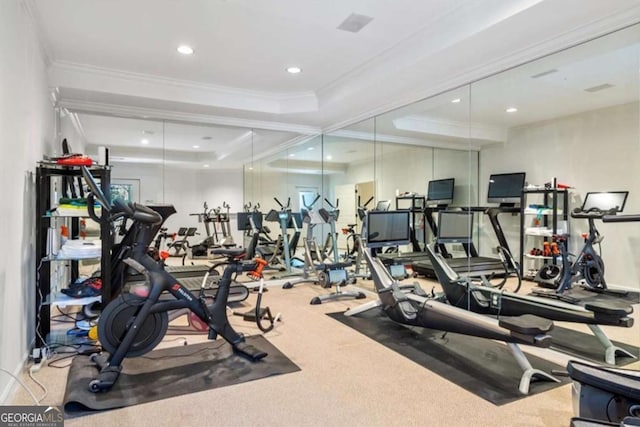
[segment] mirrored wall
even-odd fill
[[[454,179],[454,192],[446,206],[473,212],[472,242],[480,256],[497,257],[497,245],[507,246],[517,261],[522,260],[522,274],[532,276],[550,260],[535,253],[543,248],[544,239],[528,234],[532,227],[549,227],[545,232],[564,232],[570,235],[570,250],[579,250],[588,225],[586,220],[571,218],[570,211],[581,206],[588,192],[629,191],[624,212],[640,212],[640,178],[633,173],[640,154],[640,125],[638,106],[638,71],[640,67],[640,26],[628,28],[401,108],[323,135],[315,139],[313,166],[302,172],[297,160],[300,152],[291,147],[254,163],[252,171],[245,165],[245,182],[265,182],[268,187],[245,194],[245,200],[269,198],[265,193],[276,192],[282,197],[298,198],[312,174],[321,173],[321,198],[339,199],[341,210],[338,229],[357,223],[356,206],[372,198],[369,209],[388,200],[390,208],[414,209],[414,244],[400,249],[408,252],[422,247],[436,237],[422,213],[422,205],[438,207],[441,203],[427,201],[429,181]],[[606,224],[597,225],[607,237],[601,245],[607,264],[607,276],[612,285],[640,288],[639,230],[632,223]],[[490,180],[497,186],[505,174],[520,177],[524,172],[524,183],[532,192],[522,197],[521,191],[500,198],[490,194]],[[487,208],[501,208],[497,221],[505,238],[499,237],[487,214]],[[551,195],[532,191],[553,186],[569,189]],[[540,207],[553,207],[553,198],[557,200],[556,221]],[[346,246],[346,238],[339,236],[340,246]],[[461,246],[453,246],[453,252],[463,252]],[[563,199],[563,193],[567,198],[566,211]]]

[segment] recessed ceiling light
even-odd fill
[[[201,147],[198,145],[193,145],[193,148],[196,149],[197,149]]]
[[[460,103],[461,101],[461,99],[459,98],[457,98],[450,101],[453,103]]]
[[[253,167],[251,166],[247,169],[252,170],[253,170]]]
[[[191,47],[187,45],[180,45],[177,49],[178,52],[185,55],[190,55],[194,53],[194,49]]]
[[[506,111],[508,113],[514,113],[518,111],[518,109],[514,107],[509,107],[511,108],[507,108]]]
[[[301,72],[302,71],[300,67],[295,66],[291,66],[286,69],[287,72],[291,74],[297,74]]]
[[[315,147],[308,147],[308,150],[311,151],[315,149]]]
[[[326,158],[327,160],[331,160],[332,158],[332,156],[331,155],[327,155]]]
[[[142,143],[140,144],[147,145],[149,144],[149,140],[147,139],[142,139],[140,142]]]
[[[295,157],[295,154],[294,153],[290,153],[289,156],[290,157]]]
[[[209,164],[204,164],[203,166],[204,168],[208,168],[209,166]]]

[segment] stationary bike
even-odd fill
[[[561,295],[572,288],[573,284],[582,281],[584,289],[595,292],[626,296],[627,292],[608,289],[605,277],[605,266],[600,251],[596,251],[595,244],[599,245],[604,238],[595,227],[595,219],[601,219],[605,216],[614,216],[623,210],[628,192],[587,193],[582,207],[575,209],[571,214],[572,218],[588,220],[589,228],[589,233],[584,235],[584,245],[572,264],[568,260],[569,255],[566,246],[566,237],[562,236],[558,237],[558,243],[561,253],[563,267],[560,269],[556,266],[549,265],[540,270],[537,275],[556,287],[554,293]],[[535,292],[539,294],[544,294],[544,292]]]
[[[217,254],[226,257],[228,263],[218,284],[219,288],[214,302],[208,305],[204,302],[203,290],[198,297],[190,292],[148,255],[145,242],[149,241],[151,228],[162,221],[161,215],[149,208],[137,203],[126,204],[117,198],[112,206],[100,190],[89,171],[83,167],[83,175],[92,192],[88,197],[90,217],[98,219],[93,210],[94,196],[102,203],[103,215],[110,214],[110,220],[125,217],[133,220],[136,231],[136,242],[133,246],[131,257],[125,260],[128,265],[147,277],[151,285],[147,297],[142,297],[131,294],[121,294],[104,308],[98,324],[98,336],[106,353],[95,354],[90,357],[100,371],[97,377],[89,383],[89,389],[93,392],[108,390],[114,385],[122,369],[122,362],[127,357],[137,357],[149,352],[163,339],[168,327],[168,311],[189,308],[193,319],[209,326],[208,338],[214,340],[219,334],[233,346],[233,351],[256,362],[268,354],[245,342],[244,337],[235,331],[229,323],[226,311],[228,295],[233,276],[243,272],[255,272],[258,277],[261,273],[257,271],[262,264],[252,261],[243,261],[245,249],[216,249]],[[175,299],[161,300],[161,294],[170,293]]]

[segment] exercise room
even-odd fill
[[[640,426],[640,178],[634,173],[640,154],[640,2],[633,0],[516,0],[365,2],[262,1],[227,0],[191,1],[6,0],[0,4],[1,42],[8,67],[0,76],[6,206],[3,220],[7,251],[0,262],[0,424],[5,425],[295,425],[563,426]]]

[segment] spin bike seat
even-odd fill
[[[526,335],[538,335],[548,333],[553,327],[553,321],[529,314],[525,314],[520,316],[500,318],[498,325],[514,332]]]
[[[608,304],[605,302],[591,302],[584,305],[586,309],[598,314],[617,317],[625,317],[633,312],[633,308],[630,306],[624,306],[613,304]]]
[[[244,248],[217,248],[212,250],[212,253],[217,255],[221,255],[234,258],[237,258],[241,256],[244,256],[245,252]]]

